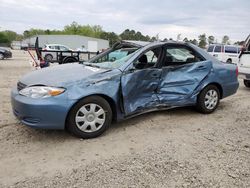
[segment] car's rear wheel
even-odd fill
[[[3,60],[4,58],[4,56],[1,52],[0,54],[0,60]]]
[[[197,103],[196,108],[197,106],[198,111],[200,111],[202,113],[208,114],[213,112],[214,111],[215,111],[219,104],[220,100],[220,93],[218,88],[214,85],[208,85],[207,87],[202,90],[198,96]]]
[[[68,116],[66,124],[67,129],[73,134],[82,138],[92,138],[96,137],[100,135],[108,128],[111,123],[112,119],[112,112],[111,108],[109,104],[106,100],[101,97],[97,96],[92,96],[83,99],[76,104],[71,110]]]
[[[46,54],[44,60],[47,62],[51,62],[53,60],[53,56],[50,54]]]
[[[250,81],[248,80],[244,80],[244,85],[248,88],[250,88]]]

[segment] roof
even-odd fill
[[[150,42],[145,41],[141,41],[129,40],[122,40],[122,42],[124,42],[134,44],[140,46],[145,46],[149,44]]]

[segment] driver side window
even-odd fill
[[[148,51],[141,55],[140,56],[134,64],[134,67],[137,69],[143,69],[151,67],[154,67],[158,61],[159,56],[161,51],[161,48],[155,48],[157,49],[153,49]]]

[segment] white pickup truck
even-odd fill
[[[245,50],[243,50],[239,56],[238,68],[240,77],[243,78],[244,82],[244,85],[249,88],[250,88],[250,35],[249,35],[246,40],[245,43]]]

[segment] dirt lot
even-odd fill
[[[14,51],[14,59],[0,61],[0,187],[250,187],[250,90],[241,85],[237,94],[222,101],[217,111],[209,115],[203,115],[196,112],[191,108],[178,109],[151,113],[119,123],[114,124],[103,136],[90,140],[84,140],[74,137],[63,131],[53,131],[35,130],[22,125],[12,116],[10,101],[10,91],[20,77],[31,70],[28,60],[28,55],[20,51]]]

